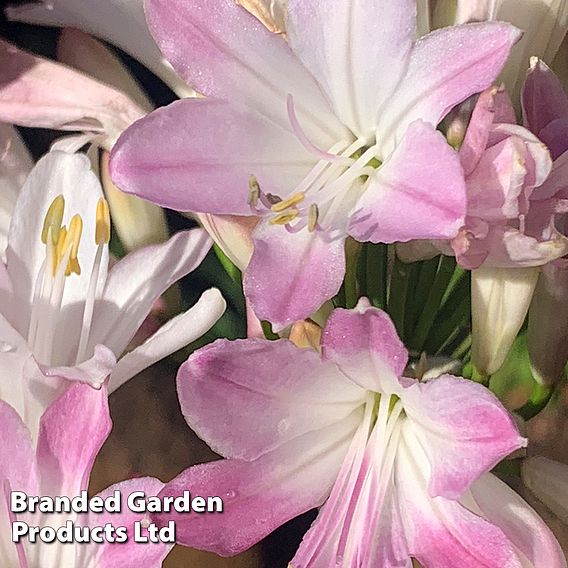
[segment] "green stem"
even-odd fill
[[[214,243],[213,248],[216,255],[224,269],[234,283],[241,285],[241,272],[231,261],[224,253],[220,247]]]
[[[433,283],[438,269],[440,258],[435,256],[435,258],[421,262],[416,265],[419,273],[417,282],[411,293],[409,288],[409,297],[407,300],[405,327],[407,335],[413,332],[417,321]]]
[[[357,243],[349,241],[346,244],[346,271],[344,283],[345,299],[345,307],[352,310],[357,304],[359,294],[357,278],[358,272],[358,264],[361,247],[362,246]]]
[[[391,317],[400,337],[404,339],[404,320],[407,295],[410,280],[409,275],[411,271],[410,265],[403,263],[396,256],[390,283],[390,289],[388,301],[388,312]]]
[[[383,309],[385,309],[387,304],[387,255],[388,249],[387,245],[369,243],[367,246],[366,271],[367,276],[366,279],[368,297],[373,306]]]
[[[410,347],[417,352],[421,352],[432,327],[446,291],[454,273],[455,267],[455,260],[451,257],[442,256],[440,261],[439,268],[431,288],[425,304],[409,343]]]
[[[266,339],[270,340],[274,340],[279,339],[279,336],[273,332],[272,327],[272,326],[269,321],[262,320],[261,323],[262,329]]]

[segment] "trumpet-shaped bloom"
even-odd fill
[[[464,178],[455,154],[435,127],[453,106],[492,83],[519,34],[509,24],[477,24],[442,30],[415,42],[416,8],[414,0],[344,2],[340,1],[298,0],[288,1],[287,43],[232,0],[150,0],[147,7],[150,27],[165,55],[190,85],[209,98],[202,100],[182,100],[151,114],[124,133],[111,155],[111,175],[120,188],[175,209],[213,214],[256,215],[261,221],[254,234],[254,252],[244,279],[245,290],[257,315],[281,328],[312,313],[338,291],[344,274],[344,240],[347,234],[361,240],[389,242],[423,238],[452,238],[464,220],[465,204]]]
[[[288,520],[312,508],[321,507],[318,517],[308,532],[291,564],[295,568],[346,566],[409,567],[413,556],[425,567],[520,567],[525,554],[531,561],[523,566],[563,566],[559,556],[548,552],[555,549],[555,540],[540,521],[520,521],[522,508],[511,514],[508,527],[496,510],[512,497],[486,472],[510,452],[525,445],[507,412],[487,389],[475,383],[447,375],[425,382],[402,377],[408,355],[387,315],[362,303],[354,310],[335,310],[323,332],[321,354],[311,349],[300,349],[287,340],[219,341],[194,353],[178,372],[178,392],[184,416],[190,426],[226,459],[188,469],[166,486],[161,495],[176,495],[185,489],[224,496],[226,507],[223,516],[175,517],[179,542],[229,556],[245,549]],[[527,548],[523,538],[534,528],[544,539]],[[477,486],[484,495],[486,485],[491,495],[490,504],[477,502]]]
[[[146,66],[163,80],[180,96],[188,96],[192,93],[161,54],[149,32],[145,19],[143,0],[96,0],[96,4],[93,0],[51,0],[47,1],[23,3],[6,8],[6,14],[10,19],[42,25],[77,28],[109,42],[119,47]]]
[[[92,466],[97,454],[110,431],[111,425],[105,389],[95,390],[86,385],[75,384],[49,406],[42,417],[37,447],[33,444],[28,430],[15,410],[5,402],[0,400],[0,485],[3,490],[0,505],[0,562],[4,568],[106,568],[120,566],[131,568],[142,565],[151,568],[158,568],[171,547],[164,544],[135,544],[132,539],[132,527],[136,521],[143,521],[143,515],[136,515],[123,505],[124,509],[119,514],[83,514],[9,513],[11,491],[21,491],[34,496],[62,496],[75,497],[87,488]],[[114,526],[125,526],[131,536],[126,544],[66,543],[29,543],[26,537],[16,545],[11,539],[11,523],[15,521],[23,521],[32,526],[50,526],[56,529],[70,521],[78,527],[104,526],[108,521]],[[155,478],[142,478],[113,485],[100,495],[104,498],[116,490],[123,492],[123,500],[134,491],[144,491],[148,496],[157,494],[164,485]]]
[[[212,244],[201,229],[178,233],[164,244],[146,247],[128,255],[108,270],[108,244],[110,229],[107,206],[99,183],[85,155],[51,152],[38,162],[22,189],[13,215],[8,239],[7,264],[1,266],[0,307],[0,363],[5,379],[0,385],[0,397],[16,408],[34,435],[41,413],[62,387],[61,379],[79,380],[98,386],[110,376],[109,388],[113,390],[140,371],[199,337],[211,327],[224,311],[225,304],[218,290],[207,291],[196,305],[166,324],[143,344],[121,358],[122,354],[149,313],[154,303],[169,286],[198,266]]]

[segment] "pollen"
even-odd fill
[[[251,175],[249,179],[249,187],[248,204],[252,206],[256,206],[259,200],[261,191],[260,186],[257,179],[254,175]]]
[[[270,219],[269,224],[274,225],[286,225],[298,217],[299,213],[298,209],[291,209],[287,211],[275,216]]]
[[[305,193],[300,192],[291,196],[287,199],[278,202],[272,205],[271,210],[276,213],[282,212],[289,208],[293,207],[298,204],[302,202],[305,198]]]
[[[111,231],[109,206],[107,201],[102,197],[97,203],[96,214],[95,242],[97,245],[108,244],[110,240]]]
[[[309,232],[314,232],[317,226],[319,214],[319,210],[317,204],[314,203],[310,205],[308,212],[308,221],[307,226]]]
[[[49,207],[44,219],[44,222],[41,235],[41,239],[44,244],[47,244],[48,234],[51,233],[52,244],[56,246],[59,240],[65,205],[65,200],[62,194],[54,199]]]

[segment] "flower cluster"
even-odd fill
[[[568,3],[548,0],[412,0],[48,0],[8,6],[6,19],[59,28],[56,59],[0,38],[0,497],[0,564],[7,568],[164,567],[173,542],[48,542],[13,538],[12,526],[19,521],[40,527],[73,525],[174,530],[177,544],[227,557],[247,551],[285,523],[314,509],[318,513],[293,554],[266,564],[299,568],[567,568],[562,544],[568,530],[568,442],[558,432],[568,429],[568,92]],[[95,513],[14,512],[11,492],[72,499],[88,489],[92,468],[112,427],[108,396],[129,396],[121,386],[159,360],[178,361],[177,396],[186,423],[221,458],[189,467],[172,479],[124,478],[99,495],[141,492],[164,502],[198,495],[222,499],[223,514],[192,514],[174,509]],[[178,99],[163,107],[150,94],[161,79]],[[41,147],[38,128],[61,132],[49,148]],[[149,71],[141,87],[130,72],[142,65]],[[556,430],[543,428],[550,416],[564,413]]]

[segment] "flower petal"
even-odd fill
[[[379,111],[391,97],[406,70],[416,30],[416,3],[412,0],[403,0],[385,3],[380,0],[288,0],[287,35],[293,50],[318,81],[337,115],[358,137],[373,137]]]
[[[253,234],[254,252],[244,277],[244,290],[257,316],[262,320],[269,320],[277,330],[310,316],[339,291],[345,270],[344,238],[333,239],[322,232],[303,229],[295,233],[288,233],[284,227],[261,223]]]
[[[436,31],[418,40],[412,53],[407,73],[390,105],[385,108],[377,127],[377,139],[381,145],[383,156],[388,156],[396,144],[403,136],[410,124],[419,118],[435,126],[452,108],[473,94],[482,91],[491,85],[503,66],[513,45],[520,38],[520,31],[508,24],[491,22],[480,24],[468,24]]]
[[[143,370],[196,340],[206,333],[217,321],[223,314],[226,308],[226,303],[218,289],[211,289],[204,292],[196,304],[185,312],[176,316],[165,324],[142,344],[122,357],[112,372],[109,383],[109,394],[117,389],[128,380]]]
[[[7,242],[9,226],[19,192],[33,166],[32,158],[18,133],[16,129],[9,125],[0,123],[0,250],[0,256],[4,259]]]
[[[500,527],[515,548],[519,556],[523,555],[530,563],[522,565],[534,568],[545,566],[549,568],[566,568],[566,561],[561,548],[553,534],[544,522],[530,506],[514,491],[492,474],[486,474],[471,487],[471,494],[476,506],[486,519]],[[551,480],[547,478],[546,483],[549,488]],[[523,468],[523,474],[527,471]]]
[[[250,176],[255,175],[263,191],[284,197],[306,176],[317,160],[303,148],[289,127],[280,127],[257,113],[231,103],[213,99],[192,99],[177,102],[157,110],[135,124],[123,134],[111,154],[110,169],[113,182],[124,191],[138,195],[161,205],[179,210],[218,214],[252,215],[248,202]]]
[[[14,46],[5,42],[0,42],[0,66],[2,73],[0,80],[0,120],[24,126],[38,127],[65,130],[80,130],[105,133],[108,139],[105,144],[110,148],[121,132],[137,119],[144,115],[143,111],[122,93],[81,73],[65,66],[20,50]]]
[[[191,91],[162,56],[149,32],[145,17],[143,0],[91,0],[87,1],[65,0],[55,0],[48,3],[29,3],[11,6],[6,9],[7,16],[11,19],[36,24],[80,29],[105,40],[119,47],[141,62],[164,81],[181,97],[192,95]]]
[[[345,129],[333,114],[314,80],[294,55],[282,37],[272,33],[253,16],[233,0],[216,0],[213,4],[208,0],[149,0],[147,4],[148,20],[151,30],[164,54],[188,83],[203,95],[231,101],[257,111],[281,128],[290,127],[285,100],[289,94],[293,96],[301,123],[310,140],[319,147],[329,148],[345,135]],[[248,131],[242,130],[242,140],[252,135]],[[264,144],[259,142],[258,149]]]
[[[195,352],[179,370],[177,379],[178,395],[183,414],[191,428],[219,454],[230,458],[253,460],[308,432],[323,428],[345,418],[364,402],[364,391],[351,383],[330,363],[321,362],[319,354],[310,349],[299,349],[287,340],[273,341],[249,339],[233,341],[220,340]]]
[[[38,495],[38,476],[32,442],[30,434],[16,411],[8,404],[0,399],[0,556],[5,566],[19,566],[16,548],[10,537],[11,533],[11,519],[13,515],[9,509],[9,491],[22,491],[29,495]]]
[[[138,568],[142,565],[146,568],[160,568],[164,559],[169,552],[172,545],[161,543],[138,543],[134,541],[134,523],[149,520],[149,514],[133,513],[126,505],[126,501],[132,493],[141,491],[148,497],[158,495],[165,485],[157,479],[150,477],[143,477],[129,480],[111,486],[97,495],[104,499],[113,495],[115,491],[119,491],[122,496],[123,508],[120,513],[105,513],[91,514],[86,526],[104,526],[108,523],[115,527],[121,526],[126,527],[129,537],[128,541],[124,543],[109,543],[85,545],[78,548],[79,556],[77,563],[81,566],[91,566],[93,561],[98,568],[115,568],[119,566],[123,568]]]
[[[390,393],[398,389],[398,377],[402,376],[408,360],[408,353],[398,336],[392,320],[385,312],[369,306],[368,302],[362,299],[354,310],[337,309],[333,311],[324,330],[322,338],[322,348],[323,358],[333,362],[354,382],[367,390]]]
[[[110,432],[111,426],[108,404],[108,395],[105,387],[98,390],[84,384],[74,384],[47,409],[41,420],[39,438],[37,448],[37,458],[41,474],[42,494],[49,495],[79,495],[80,491],[87,489],[90,474],[96,456]]]
[[[480,476],[491,469],[505,457],[515,450],[526,446],[527,440],[521,437],[512,418],[499,401],[487,388],[471,381],[447,375],[426,382],[414,384],[400,393],[405,412],[414,425],[412,431],[422,446],[430,464],[431,470],[428,489],[432,497],[442,496],[451,499],[457,499]]]
[[[498,526],[491,524],[478,515],[472,513],[458,502],[440,497],[429,496],[425,471],[427,460],[411,433],[405,432],[397,456],[396,482],[403,518],[406,539],[411,556],[417,559],[422,566],[441,568],[452,568],[459,566],[497,568],[521,568],[521,565],[509,541]]]
[[[36,282],[46,255],[41,239],[44,218],[53,199],[62,194],[65,199],[65,213],[62,224],[67,224],[74,214],[80,215],[83,222],[82,238],[78,253],[79,264],[84,268],[80,275],[73,275],[68,278],[63,296],[62,311],[68,306],[75,306],[65,319],[64,343],[57,346],[56,365],[67,361],[63,354],[74,347],[74,343],[68,340],[69,337],[79,336],[82,322],[82,312],[76,307],[82,305],[87,294],[91,271],[95,258],[97,248],[94,240],[96,203],[102,196],[101,186],[86,156],[53,151],[44,156],[33,169],[20,193],[14,212],[8,238],[7,261],[8,272],[14,287],[13,305],[18,309],[8,314],[12,323],[21,335],[27,336]],[[101,279],[106,274],[106,252],[101,265]]]
[[[109,273],[102,296],[95,304],[93,322],[90,335],[88,352],[92,350],[96,344],[103,344],[109,348],[119,357],[135,334],[151,310],[156,299],[174,283],[197,267],[210,249],[211,241],[201,228],[178,233],[165,243],[142,248],[128,255],[115,265]]]
[[[176,513],[156,515],[159,524],[166,524],[169,519],[176,522],[178,543],[198,549],[212,551],[221,556],[231,556],[249,548],[285,522],[315,507],[321,506],[329,494],[347,450],[350,440],[361,417],[358,411],[334,426],[306,434],[251,462],[236,460],[221,460],[189,468],[166,486],[159,496],[178,496],[188,489],[193,496],[219,495],[224,500],[223,514],[191,515]]]
[[[357,204],[351,219],[349,234],[360,241],[386,242],[407,241],[414,239],[453,238],[463,224],[466,210],[466,192],[464,179],[458,156],[441,135],[432,126],[417,120],[409,128],[403,140],[392,155],[371,179],[365,192]]]

